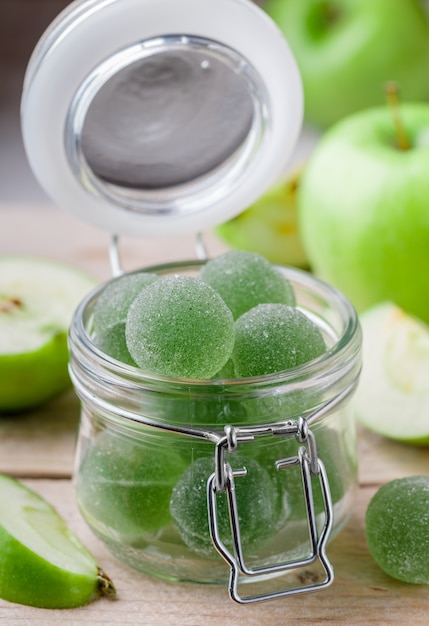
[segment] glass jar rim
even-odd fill
[[[357,313],[351,303],[339,290],[306,271],[301,269],[283,266],[276,266],[293,282],[297,283],[329,303],[340,316],[343,323],[343,331],[333,345],[324,353],[310,362],[275,373],[249,377],[235,378],[196,379],[166,376],[149,373],[137,367],[120,362],[101,351],[92,340],[87,330],[85,315],[91,303],[95,301],[107,284],[116,279],[116,277],[98,286],[83,299],[76,309],[73,320],[74,330],[82,346],[96,361],[99,365],[117,376],[124,376],[136,382],[154,388],[158,386],[167,387],[171,385],[176,390],[181,387],[194,391],[221,386],[239,392],[245,387],[250,386],[260,388],[283,384],[292,384],[298,380],[302,386],[303,381],[329,370],[334,369],[354,358],[360,347],[361,339],[361,331]],[[143,271],[160,274],[177,273],[194,270],[204,265],[205,261],[197,260],[184,260],[139,268],[127,274],[135,274]]]
[[[69,335],[70,357],[70,374],[76,391],[84,405],[91,406],[94,411],[123,427],[136,424],[218,443],[224,437],[227,428],[231,428],[237,437],[272,432],[297,426],[303,421],[310,426],[340,407],[356,387],[361,367],[361,330],[356,310],[341,292],[305,271],[276,265],[295,286],[300,286],[303,292],[325,304],[325,312],[337,313],[341,322],[341,332],[337,331],[336,340],[324,354],[306,364],[276,373],[262,376],[236,379],[217,379],[201,380],[155,376],[137,368],[120,362],[106,355],[95,346],[88,331],[93,307],[97,298],[110,281],[104,283],[88,294],[75,311]],[[156,397],[201,403],[223,398],[226,407],[230,402],[253,401],[279,394],[290,394],[295,397],[304,392],[313,400],[290,415],[276,415],[262,413],[248,426],[243,425],[195,424],[187,418],[178,420],[149,414],[145,410]],[[148,272],[163,274],[194,272],[207,261],[194,260],[168,263],[141,268],[129,273]],[[333,327],[325,320],[332,332]]]

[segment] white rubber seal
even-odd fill
[[[44,35],[35,50],[27,70],[21,107],[23,139],[29,162],[38,181],[56,204],[89,223],[113,233],[135,235],[158,235],[198,231],[225,221],[245,209],[282,175],[299,136],[302,122],[303,100],[301,81],[293,55],[277,27],[263,11],[247,0],[88,0],[73,3],[57,19]],[[122,49],[148,39],[179,34],[190,35],[213,40],[236,51],[245,58],[258,74],[268,96],[270,126],[256,156],[250,163],[246,174],[227,196],[221,194],[200,211],[165,214],[145,213],[129,210],[94,192],[83,184],[71,166],[65,147],[65,127],[71,103],[85,79],[110,57]]]

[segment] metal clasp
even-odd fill
[[[122,264],[119,246],[119,236],[112,233],[109,246],[109,259],[113,277],[120,277],[125,271]],[[208,254],[202,233],[197,232],[195,242],[195,250],[197,257],[197,259],[203,261],[208,259]]]
[[[326,555],[326,545],[332,528],[333,518],[333,510],[327,475],[323,462],[318,458],[316,441],[304,418],[291,422],[264,430],[258,429],[225,427],[225,436],[217,442],[215,456],[215,471],[208,480],[207,487],[208,511],[210,533],[214,546],[230,567],[229,592],[232,599],[241,604],[247,604],[320,589],[326,587],[332,583],[334,575],[332,566]],[[234,471],[226,460],[226,452],[235,452],[239,442],[254,440],[254,437],[269,434],[280,436],[295,436],[302,445],[296,456],[280,459],[276,462],[277,469],[281,471],[293,466],[300,466],[309,536],[310,552],[308,557],[259,567],[249,568],[245,561],[241,539],[239,517],[235,488],[235,480],[247,474],[246,468]],[[318,559],[324,572],[324,579],[289,587],[278,591],[243,597],[238,592],[239,583],[273,574],[277,575],[312,564]],[[226,492],[228,505],[233,552],[229,550],[220,537],[218,521],[217,494]],[[316,518],[313,495],[312,477],[318,477],[324,504],[324,525],[319,530]]]

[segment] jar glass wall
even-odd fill
[[[304,435],[307,426],[315,437],[317,454],[326,468],[333,508],[333,536],[341,530],[350,515],[357,483],[357,457],[354,424],[346,405],[359,377],[361,336],[355,310],[339,292],[308,274],[291,268],[279,268],[291,282],[297,297],[297,304],[319,326],[328,347],[326,353],[308,364],[272,375],[243,379],[199,381],[148,376],[144,372],[111,359],[98,350],[91,339],[93,308],[104,286],[89,295],[76,310],[70,333],[70,371],[82,408],[76,460],[75,481],[78,504],[86,522],[117,558],[137,570],[170,580],[212,583],[229,581],[229,567],[215,549],[210,536],[206,483],[216,469],[216,444],[230,435],[224,458],[233,471],[241,542],[247,565],[253,569],[309,557],[311,541],[299,449],[309,449]],[[226,494],[218,492],[215,497],[218,534],[228,550],[233,550]],[[318,475],[310,479],[316,524],[320,530],[326,519],[326,506]],[[144,268],[162,274],[197,274],[200,262],[192,262]],[[276,463],[289,458],[289,463]]]

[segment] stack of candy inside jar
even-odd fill
[[[290,283],[280,271],[259,255],[240,251],[231,251],[207,262],[197,276],[175,275],[165,277],[145,272],[124,275],[108,284],[97,301],[93,316],[93,341],[100,350],[117,360],[143,370],[147,375],[189,379],[238,379],[272,374],[307,363],[328,350],[323,335],[315,324],[296,304],[295,293]],[[78,477],[79,504],[86,514],[132,545],[140,545],[144,537],[157,536],[172,525],[185,545],[196,555],[211,558],[217,555],[210,538],[207,511],[207,480],[214,468],[213,448],[194,446],[192,455],[181,453],[181,449],[143,446],[127,435],[112,437],[109,432],[100,432],[86,450]],[[234,469],[246,468],[246,476],[235,482],[242,543],[247,553],[255,552],[291,520],[306,519],[301,477],[297,473],[286,481],[275,465],[277,459],[296,453],[296,441],[291,440],[268,446],[247,447],[230,455],[229,461]],[[219,529],[227,544],[230,533],[226,498],[219,498]],[[318,444],[328,457],[335,448],[338,435],[325,429]],[[333,502],[342,498],[344,486],[333,465],[330,479]],[[315,491],[315,513],[322,511],[324,506],[321,494]],[[225,425],[223,411],[217,426]],[[272,412],[281,418],[281,409]]]

